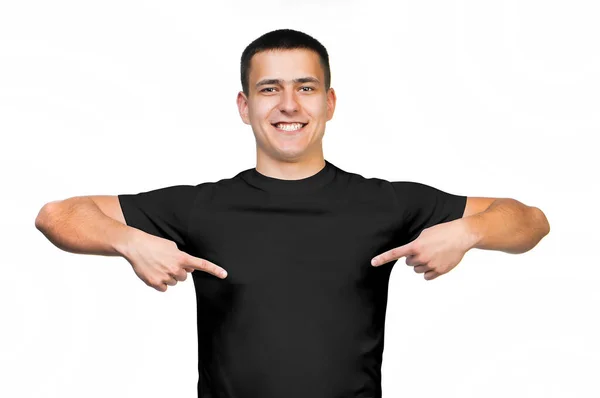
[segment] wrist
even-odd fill
[[[121,256],[127,258],[131,250],[132,245],[133,245],[141,231],[135,228],[126,225],[122,225],[119,232],[113,235],[115,238],[112,243],[113,250]]]
[[[465,228],[465,243],[467,247],[467,250],[469,250],[477,247],[483,238],[483,225],[481,215],[483,213],[478,213],[476,214],[461,218],[461,220]]]

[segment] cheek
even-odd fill
[[[275,108],[276,104],[271,104],[263,102],[251,108],[250,113],[254,119],[258,123],[262,123],[269,120],[271,114]]]
[[[325,118],[327,115],[327,102],[320,98],[315,98],[306,103],[304,107],[307,114],[308,114],[313,118]]]

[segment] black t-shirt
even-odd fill
[[[209,260],[227,270],[228,276],[223,280],[201,270],[192,273],[197,298],[199,398],[380,398],[384,329],[389,277],[395,261],[373,268],[369,261],[376,255],[414,240],[427,227],[461,218],[466,205],[466,196],[454,195],[420,183],[367,178],[345,171],[326,161],[325,167],[310,177],[298,180],[282,180],[263,175],[254,168],[243,171],[231,178],[197,185],[180,185],[134,194],[118,195],[127,225],[176,242],[180,249],[194,256]]]

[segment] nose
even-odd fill
[[[280,112],[285,113],[292,113],[297,112],[299,107],[296,94],[293,90],[284,90],[280,98],[279,108]]]

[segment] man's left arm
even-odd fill
[[[550,232],[550,226],[544,214],[539,208],[528,206],[514,199],[505,198],[468,197],[462,217],[425,228],[413,241],[373,257],[371,265],[380,266],[391,261],[406,257],[406,264],[414,267],[415,272],[424,274],[425,280],[431,280],[450,271],[460,262],[467,251],[473,248],[502,251],[513,254],[523,253],[533,248],[546,235]]]
[[[465,215],[457,221],[464,224],[469,238],[468,250],[473,248],[502,251],[513,254],[523,253],[530,250],[538,244],[540,240],[550,232],[549,223],[545,215],[539,208],[528,206],[514,199],[508,198],[495,198],[485,211],[470,214],[465,210]],[[469,197],[467,201],[467,210],[469,207],[469,200],[473,199]]]

